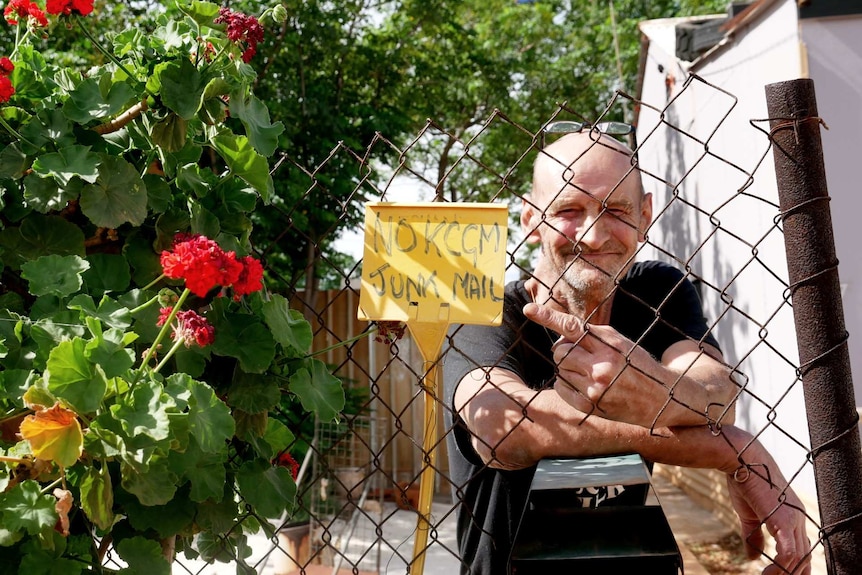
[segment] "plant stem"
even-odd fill
[[[111,61],[131,79],[137,79],[115,56],[104,48],[89,31],[83,23],[82,17],[76,15],[75,21],[83,33],[99,51]]]
[[[159,333],[144,357],[141,364],[141,371],[145,368],[158,346],[171,328],[171,324],[190,293],[189,289],[187,287],[180,296],[176,304],[174,305],[170,314],[166,319]],[[130,387],[130,391],[134,386],[134,381]]]
[[[307,358],[314,357],[328,352],[341,347],[349,345],[357,341],[374,333],[379,329],[376,325],[374,327],[355,336],[346,340],[344,340],[320,350],[311,353],[305,356]]]
[[[97,133],[101,135],[117,132],[148,109],[147,99],[143,99],[132,106],[124,112],[112,120],[92,128]]]
[[[153,303],[157,302],[160,296],[158,294],[146,302],[130,310],[130,313],[133,314],[140,312],[152,305]]]
[[[0,456],[0,462],[5,463],[11,463],[18,464],[31,462],[34,460],[30,460],[19,458],[4,456]]]
[[[64,474],[62,476],[51,483],[44,487],[40,492],[44,494],[47,493],[54,487],[62,482],[64,478]]]
[[[14,60],[17,54],[20,43],[22,39],[20,32],[21,28],[20,23],[16,27],[14,48],[10,56],[9,56],[11,60]]]
[[[25,138],[18,132],[8,124],[0,113],[0,125],[13,136],[19,140],[26,143],[32,147],[37,149],[40,148]]]
[[[141,287],[142,291],[144,291],[150,289],[165,277],[165,274],[162,274],[159,276],[151,282],[142,288]]]
[[[158,373],[161,369],[166,363],[176,352],[185,342],[182,338],[178,338],[165,356],[161,360],[157,366],[153,369],[153,373]]]

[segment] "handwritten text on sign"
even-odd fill
[[[499,323],[501,318],[505,271],[508,209],[504,205],[467,203],[427,203],[415,204],[371,203],[366,205],[365,238],[359,317],[363,319],[437,321],[486,324]]]

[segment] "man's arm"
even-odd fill
[[[553,389],[538,391],[530,389],[512,372],[499,368],[475,369],[462,379],[455,392],[455,409],[470,430],[475,450],[489,466],[504,469],[517,469],[530,466],[547,457],[577,457],[636,452],[651,461],[689,467],[714,468],[727,474],[731,498],[742,525],[744,538],[758,554],[763,544],[761,526],[765,525],[776,540],[777,552],[775,563],[793,573],[807,574],[810,546],[806,536],[804,508],[781,474],[776,463],[761,445],[749,434],[730,425],[723,426],[719,435],[714,435],[706,426],[651,429],[584,414],[565,402]]]
[[[690,467],[717,468],[730,474],[740,465],[735,451],[727,449],[727,442],[721,441],[705,426],[694,427],[650,428],[589,415],[569,404],[553,388],[539,391],[528,388],[516,374],[501,368],[480,368],[472,371],[460,381],[455,392],[455,410],[471,431],[474,449],[489,466],[504,469],[518,469],[528,467],[547,457],[584,457],[636,451],[651,461]]]
[[[732,424],[734,420],[733,403],[738,388],[731,378],[731,370],[722,363],[720,351],[706,344],[702,351],[696,342],[685,340],[672,344],[664,353],[659,363],[647,351],[635,345],[611,326],[584,324],[579,318],[544,306],[529,303],[523,311],[528,318],[563,335],[554,346],[554,358],[558,368],[557,391],[564,400],[581,410],[598,416],[647,427],[685,426],[702,425],[720,418],[722,424]]]

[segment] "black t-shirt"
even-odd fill
[[[514,471],[502,471],[487,467],[472,447],[470,433],[461,419],[453,411],[455,386],[466,374],[477,368],[500,367],[518,374],[529,387],[539,390],[552,386],[554,378],[554,365],[551,347],[558,336],[524,317],[522,309],[531,300],[522,280],[506,285],[502,326],[458,325],[450,330],[448,345],[443,357],[443,372],[445,399],[449,408],[445,412],[451,476],[455,498],[460,501],[457,519],[458,540],[463,573],[473,575],[504,575],[513,539],[525,504],[535,467]],[[613,300],[610,325],[658,359],[674,343],[686,339],[718,346],[707,325],[696,290],[679,269],[661,262],[637,262],[620,282]]]

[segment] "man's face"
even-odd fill
[[[630,266],[644,231],[651,221],[651,199],[643,194],[636,174],[626,175],[630,170],[629,160],[617,151],[594,145],[586,151],[578,154],[573,162],[545,159],[536,170],[532,203],[526,207],[524,220],[528,235],[540,242],[547,267],[557,277],[562,277],[565,284],[556,287],[571,293],[564,295],[588,308],[600,305],[612,291],[615,282]],[[529,226],[535,226],[532,234]]]

